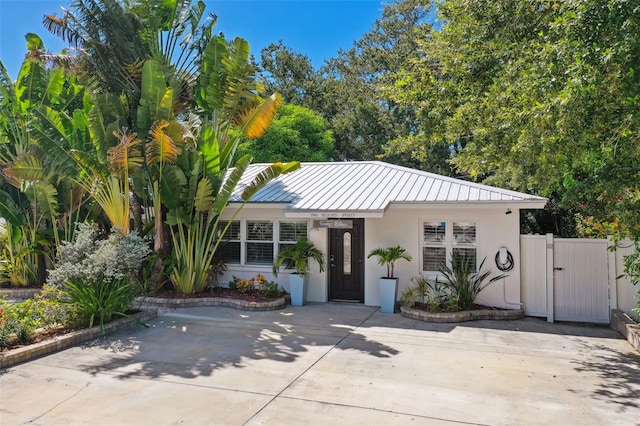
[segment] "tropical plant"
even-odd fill
[[[375,256],[377,256],[378,263],[382,266],[386,266],[387,272],[386,278],[394,278],[394,269],[396,261],[403,259],[408,261],[412,261],[412,256],[407,251],[407,250],[399,245],[386,248],[378,248],[374,249],[368,254],[368,258]]]
[[[140,294],[140,286],[133,285],[126,279],[112,281],[102,281],[89,282],[83,278],[66,281],[59,293],[63,296],[61,300],[71,306],[79,320],[91,327],[97,322],[104,334],[104,324],[117,316],[128,317],[127,311],[135,298]]]
[[[451,255],[451,266],[444,265],[439,270],[443,277],[442,283],[447,293],[448,301],[452,310],[467,310],[471,308],[480,292],[495,281],[505,278],[508,275],[502,274],[490,278],[491,271],[482,272],[482,268],[486,259],[485,257],[480,264],[476,272],[474,268],[472,259],[466,258],[461,258]],[[439,282],[440,278],[435,279]]]
[[[439,311],[447,305],[449,298],[444,285],[436,280],[436,281],[431,282],[425,276],[412,277],[412,284],[404,290],[401,296],[401,299],[404,304],[410,307],[414,306],[418,303],[426,305],[429,310],[435,312]]]
[[[427,296],[430,290],[430,284],[426,277],[420,276],[411,278],[412,284],[406,288],[403,292],[401,296],[401,300],[406,304],[410,306],[414,306],[416,302],[424,304]]]
[[[51,126],[72,131],[78,118],[75,114],[89,100],[83,88],[74,76],[67,76],[60,70],[49,69],[35,59],[34,53],[44,48],[41,40],[35,34],[26,34],[29,53],[22,65],[16,83],[11,80],[4,66],[0,62],[0,161],[2,165],[0,172],[0,217],[4,217],[8,223],[7,227],[14,236],[20,234],[19,238],[11,238],[8,252],[24,260],[22,265],[33,269],[29,272],[23,270],[22,277],[28,276],[28,283],[42,282],[44,278],[45,264],[55,256],[55,247],[72,235],[76,220],[89,211],[81,208],[85,202],[84,191],[66,177],[66,168],[54,165],[47,150],[40,145],[40,117],[65,117],[66,121],[56,120]],[[19,261],[10,265],[16,270],[22,269]],[[76,130],[82,134],[82,127]]]
[[[318,264],[320,272],[324,271],[325,256],[323,252],[311,241],[307,237],[302,237],[297,240],[295,244],[284,248],[278,254],[276,261],[273,266],[273,272],[276,277],[280,268],[284,263],[286,269],[294,269],[296,274],[303,275],[307,274],[310,259],[314,261]]]
[[[204,48],[210,40],[217,17],[211,14],[205,15],[206,4],[202,1],[182,0],[145,1],[99,0],[86,1],[74,0],[68,9],[64,9],[61,16],[46,14],[43,23],[48,30],[70,44],[71,48],[58,55],[40,53],[42,57],[60,65],[71,68],[74,72],[92,81],[104,93],[110,93],[127,98],[126,104],[131,106],[129,123],[134,123],[142,90],[140,82],[144,63],[147,59],[156,58],[163,66],[168,74],[175,94],[175,106],[178,113],[191,109],[193,83],[197,74],[197,64]],[[145,135],[154,121],[147,121],[147,128],[136,127],[135,131]]]
[[[277,109],[283,102],[278,94],[263,99],[258,93],[259,86],[255,79],[255,70],[249,63],[249,47],[247,41],[237,38],[229,44],[222,37],[213,37],[205,48],[196,87],[196,101],[201,109],[201,125],[190,134],[189,139],[196,142],[195,149],[186,149],[188,140],[178,131],[172,131],[172,122],[158,121],[152,129],[152,137],[147,143],[147,164],[153,166],[151,172],[156,209],[160,199],[167,208],[167,222],[171,227],[171,237],[174,249],[172,253],[173,264],[169,272],[171,282],[179,293],[198,293],[206,288],[208,275],[221,240],[217,238],[220,219],[232,195],[252,160],[250,155],[243,156],[233,164],[233,157],[241,135],[251,138],[262,136],[273,120]],[[241,195],[243,202],[234,213],[234,217],[252,196],[267,183],[282,174],[292,172],[300,167],[298,162],[276,163],[264,168],[245,188]],[[150,62],[149,73],[157,83],[160,93],[168,91],[157,76],[163,71]],[[232,128],[238,129],[241,134],[229,134]],[[156,210],[156,221],[162,212]]]

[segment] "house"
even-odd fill
[[[480,303],[507,308],[518,308],[520,300],[520,261],[519,210],[524,209],[542,209],[548,200],[544,198],[415,170],[378,161],[354,162],[303,163],[298,171],[279,177],[260,190],[235,218],[224,237],[226,241],[220,252],[227,263],[227,271],[220,281],[225,284],[234,276],[248,278],[260,273],[273,280],[272,265],[279,249],[288,244],[292,244],[301,236],[308,236],[326,255],[325,271],[321,273],[317,265],[312,264],[307,301],[323,302],[331,300],[349,301],[374,306],[381,305],[377,279],[387,272],[374,259],[366,257],[373,248],[401,245],[413,256],[412,262],[398,261],[395,274],[399,279],[399,295],[411,282],[411,278],[420,274],[434,278],[441,263],[450,261],[451,254],[471,259],[477,266],[486,257],[484,270],[489,269],[497,275],[496,256],[501,248],[510,261],[508,277],[493,284],[480,294]],[[265,165],[255,164],[246,171],[223,218],[229,220],[242,202],[240,192]],[[278,274],[277,281],[288,291],[288,273],[283,270]]]

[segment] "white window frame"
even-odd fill
[[[281,239],[281,235],[280,231],[281,229],[281,225],[284,223],[290,224],[291,223],[304,223],[306,228],[306,232],[303,236],[308,238],[309,234],[309,225],[308,221],[304,220],[281,220],[277,222],[277,233],[276,237],[277,237],[276,245],[274,249],[276,256],[279,252],[282,244],[292,245],[296,243],[297,239],[295,240],[289,240]]]
[[[426,270],[424,259],[424,248],[438,248],[443,247],[445,250],[445,258],[446,266],[451,267],[451,259],[454,249],[475,249],[475,268],[474,272],[477,272],[478,262],[478,222],[471,220],[452,220],[430,219],[422,219],[420,222],[421,229],[420,238],[421,253],[420,262],[421,273],[426,274],[438,274],[439,270]],[[442,223],[445,227],[444,239],[440,243],[434,242],[425,242],[424,233],[424,229],[425,223]],[[473,242],[457,242],[454,238],[454,227],[457,223],[475,227],[475,237]]]
[[[225,263],[232,265],[238,265],[242,264],[243,258],[243,249],[242,234],[243,236],[242,227],[243,225],[241,221],[237,219],[232,221],[226,220],[221,220],[219,224],[218,234],[218,238],[222,239],[223,237],[222,232],[227,223],[237,223],[239,227],[238,238],[236,239],[223,240],[221,244],[230,243],[239,243],[240,249],[239,257],[238,261],[231,261],[225,260]]]
[[[275,250],[275,242],[277,233],[275,221],[267,219],[246,219],[243,223],[245,232],[242,246],[244,247],[243,259],[243,264],[253,266],[267,266],[273,263],[277,254]],[[248,246],[250,244],[258,244],[267,246],[271,243],[272,258],[269,263],[265,258],[264,262],[258,263],[249,263],[248,258],[249,253]],[[260,223],[271,224],[271,237],[269,240],[265,239],[260,240],[256,239],[249,239],[250,230],[249,232],[250,223]]]
[[[280,250],[280,244],[294,244],[296,241],[280,239],[280,227],[281,223],[304,223],[306,226],[306,234],[303,236],[309,237],[310,228],[308,220],[291,220],[285,219],[283,220],[270,218],[251,218],[236,219],[232,222],[238,222],[240,225],[239,240],[228,240],[240,243],[240,263],[229,262],[229,265],[236,266],[245,266],[255,268],[271,268]],[[247,243],[253,243],[251,242],[264,243],[268,242],[273,244],[273,259],[271,264],[261,263],[247,263]],[[266,240],[250,240],[247,238],[248,234],[248,227],[250,222],[270,222],[272,225],[272,239],[268,241]],[[222,220],[222,222],[229,222],[229,220]]]

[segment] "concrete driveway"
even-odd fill
[[[529,318],[510,322],[482,321],[455,325],[421,323],[399,316],[379,313],[376,308],[330,303],[293,307],[273,312],[244,312],[226,308],[188,308],[167,312],[151,322],[151,328],[136,326],[80,347],[76,347],[0,372],[0,425],[259,425],[424,425],[480,424],[485,425],[640,425],[640,355],[614,331],[606,328],[546,324],[543,320]]]

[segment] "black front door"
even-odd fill
[[[329,229],[329,297],[332,300],[341,300],[357,302],[364,302],[364,219],[352,219],[353,227],[349,229]]]

